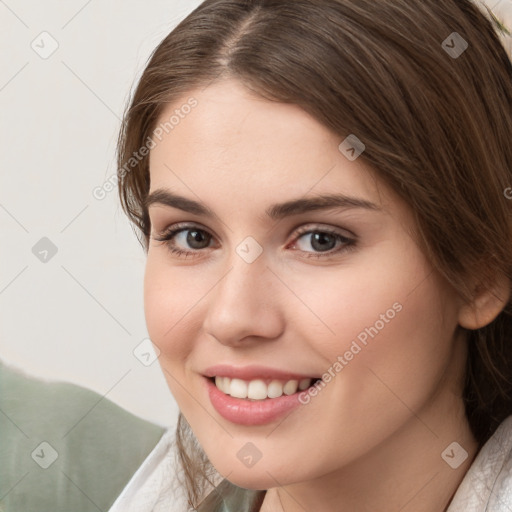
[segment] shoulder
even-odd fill
[[[6,507],[15,510],[48,510],[52,509],[81,511],[89,508],[91,503],[84,499],[84,494],[103,510],[110,506],[134,473],[161,438],[165,429],[130,413],[96,392],[71,383],[46,379],[34,376],[0,360],[0,409],[2,413],[0,417],[0,452],[2,463],[0,470],[0,480],[7,485],[16,485],[16,492],[9,492],[2,502]]]

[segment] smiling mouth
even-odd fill
[[[241,379],[218,376],[214,377],[207,377],[221,392],[232,397],[237,398],[245,399],[249,401],[257,401],[278,398],[284,395],[293,395],[299,391],[303,391],[309,388],[318,382],[321,378],[310,378],[285,380],[273,379],[254,379],[249,381]]]

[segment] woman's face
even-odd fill
[[[455,332],[458,322],[459,300],[450,286],[434,271],[411,237],[412,216],[403,202],[371,173],[371,169],[338,137],[296,106],[270,102],[251,95],[238,82],[229,80],[193,92],[166,109],[159,122],[175,117],[151,151],[149,213],[152,227],[145,277],[145,312],[149,336],[160,351],[159,361],[173,396],[212,463],[221,474],[242,487],[260,489],[309,480],[340,470],[389,444],[397,435],[419,430],[429,437],[439,425],[459,391],[465,346]],[[220,378],[224,391],[218,390],[207,376],[241,378],[232,382]],[[313,388],[295,390],[294,383],[308,386],[307,378],[322,378]],[[166,242],[156,241],[172,229],[182,229]],[[451,440],[439,439],[439,454]],[[250,391],[253,399],[232,397]]]

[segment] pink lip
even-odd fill
[[[285,381],[295,379],[299,380],[307,378],[320,378],[320,376],[316,376],[294,373],[257,365],[253,365],[241,367],[236,367],[225,364],[219,364],[207,368],[203,373],[204,376],[209,377],[221,376],[223,377],[236,378],[248,381],[255,379],[273,379]]]
[[[283,395],[278,398],[250,401],[246,399],[235,398],[221,392],[209,378],[204,378],[211,403],[215,409],[222,417],[231,422],[236,424],[248,426],[263,425],[275,420],[294,409],[300,405],[299,395],[303,390],[291,395]],[[224,376],[228,376],[227,375],[220,373]]]

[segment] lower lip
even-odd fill
[[[263,400],[251,401],[245,399],[235,398],[220,391],[210,379],[205,377],[207,387],[210,400],[215,409],[222,417],[231,422],[236,424],[249,426],[267,424],[281,417],[302,404],[299,400],[300,391],[291,395],[283,395],[277,398],[268,398]]]

